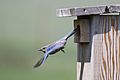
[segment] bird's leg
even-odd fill
[[[61,49],[62,52],[65,53],[64,49]]]

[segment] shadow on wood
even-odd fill
[[[77,80],[116,80],[120,80],[120,5],[107,5],[103,6],[89,7],[81,8],[77,7],[73,8],[70,8],[60,9],[55,12],[57,12],[57,16],[61,17],[68,16],[77,16],[77,21],[76,21],[74,26],[76,27],[78,24],[80,27],[80,32],[75,35],[75,41],[78,45],[77,64]],[[88,31],[90,31],[88,36]],[[88,41],[87,43],[85,42]]]
[[[82,80],[84,68],[84,62],[81,62],[81,67],[80,72],[80,76],[79,80]]]
[[[120,17],[118,16],[111,16],[95,15],[93,16],[87,16],[87,17],[89,20],[89,24],[90,32],[89,36],[90,38],[89,42],[86,43],[82,42],[77,42],[78,46],[77,62],[80,63],[81,63],[81,67],[78,69],[79,73],[79,80],[114,80],[119,79],[120,75],[120,67],[119,69],[120,63],[119,64],[120,58],[120,31],[119,33],[120,27],[120,23],[117,21],[120,21]],[[78,17],[78,20],[81,20],[85,17],[81,16],[83,17]],[[81,37],[81,34],[77,35]],[[81,26],[79,27],[83,27],[85,26]],[[80,40],[82,39],[77,39]],[[79,63],[78,65],[80,65]]]

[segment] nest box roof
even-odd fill
[[[117,16],[119,14],[120,10],[120,5],[110,5],[108,6],[102,6],[90,7],[86,7],[80,8],[81,7],[68,8],[58,9],[57,8],[56,13],[58,17],[73,16],[77,16],[90,15],[102,15],[107,14],[118,13]]]

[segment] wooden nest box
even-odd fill
[[[74,20],[74,28],[79,27],[80,31],[75,34],[74,38],[74,42],[77,43],[77,80],[120,80],[120,13],[120,6],[112,5],[108,5],[110,6],[105,6],[89,7],[81,8],[77,7],[73,8],[57,9],[56,12],[57,16],[62,17],[68,17],[77,16],[77,18],[78,19]]]

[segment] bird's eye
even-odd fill
[[[45,49],[45,48],[46,47],[42,48]]]

